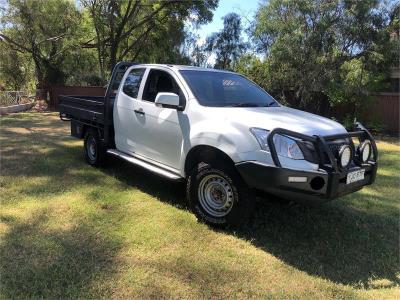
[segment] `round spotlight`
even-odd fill
[[[365,140],[360,146],[359,150],[360,156],[361,159],[363,163],[367,162],[370,158],[372,150],[371,144],[369,140]]]
[[[352,156],[351,149],[348,145],[342,145],[339,151],[339,156],[340,166],[344,168],[348,166],[351,160],[351,154]]]

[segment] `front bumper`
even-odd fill
[[[289,199],[301,201],[312,201],[323,202],[360,190],[363,186],[372,184],[375,180],[378,165],[374,162],[350,168],[345,172],[337,173],[330,173],[323,171],[306,171],[296,170],[267,165],[256,162],[249,161],[236,164],[237,169],[249,187]],[[347,174],[361,169],[365,169],[364,179],[346,185],[346,180]],[[306,178],[305,182],[292,182],[293,178]]]
[[[343,134],[324,136],[310,136],[280,128],[275,129],[271,131],[268,137],[268,144],[274,165],[268,165],[254,161],[248,161],[237,163],[236,167],[244,180],[250,187],[286,198],[300,201],[304,200],[321,202],[332,199],[360,190],[363,186],[372,184],[376,179],[378,152],[375,142],[368,130],[359,123],[354,124],[354,131]],[[282,167],[274,145],[273,138],[274,134],[279,134],[295,138],[312,143],[318,155],[319,165],[318,171],[308,171],[293,169]],[[353,157],[353,161],[351,167],[343,169],[339,166],[335,154],[328,145],[329,142],[339,139],[349,139],[355,154],[352,138],[358,138],[360,143],[366,139],[370,140],[372,148],[372,158],[366,163],[360,163],[360,157]],[[364,169],[364,179],[347,184],[346,180],[348,173]]]

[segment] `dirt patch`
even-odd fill
[[[35,103],[35,104],[30,111],[35,112],[44,112],[48,111],[48,105],[46,101],[44,100],[37,100]]]

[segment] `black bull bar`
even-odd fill
[[[371,142],[372,150],[372,159],[376,162],[378,158],[378,150],[375,141],[370,133],[361,123],[357,122],[353,126],[354,131],[346,133],[326,136],[315,135],[311,136],[281,128],[276,128],[269,133],[267,140],[271,155],[275,166],[282,167],[278,157],[273,139],[276,134],[292,137],[312,143],[318,154],[320,168],[327,169],[327,165],[324,160],[324,153],[326,154],[329,160],[328,166],[329,164],[333,172],[340,173],[341,172],[334,154],[328,145],[328,142],[334,140],[351,138],[355,137],[358,138],[360,143],[367,139]],[[355,149],[352,140],[349,141]]]

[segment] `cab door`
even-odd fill
[[[183,141],[183,128],[187,123],[184,111],[156,106],[154,102],[156,97],[159,92],[169,92],[179,94],[182,107],[187,98],[183,86],[173,72],[161,67],[155,67],[149,69],[140,99],[135,100],[135,108],[140,111],[141,122],[139,122],[140,130],[140,139],[135,141],[136,153],[155,161],[179,170],[179,165]]]
[[[147,68],[139,67],[133,67],[127,71],[122,80],[120,88],[115,101],[113,114],[116,146],[118,150],[131,154],[135,153],[138,149],[138,140],[141,140],[142,127],[141,123],[144,119],[139,107],[138,108],[137,100],[143,88],[143,79]]]

